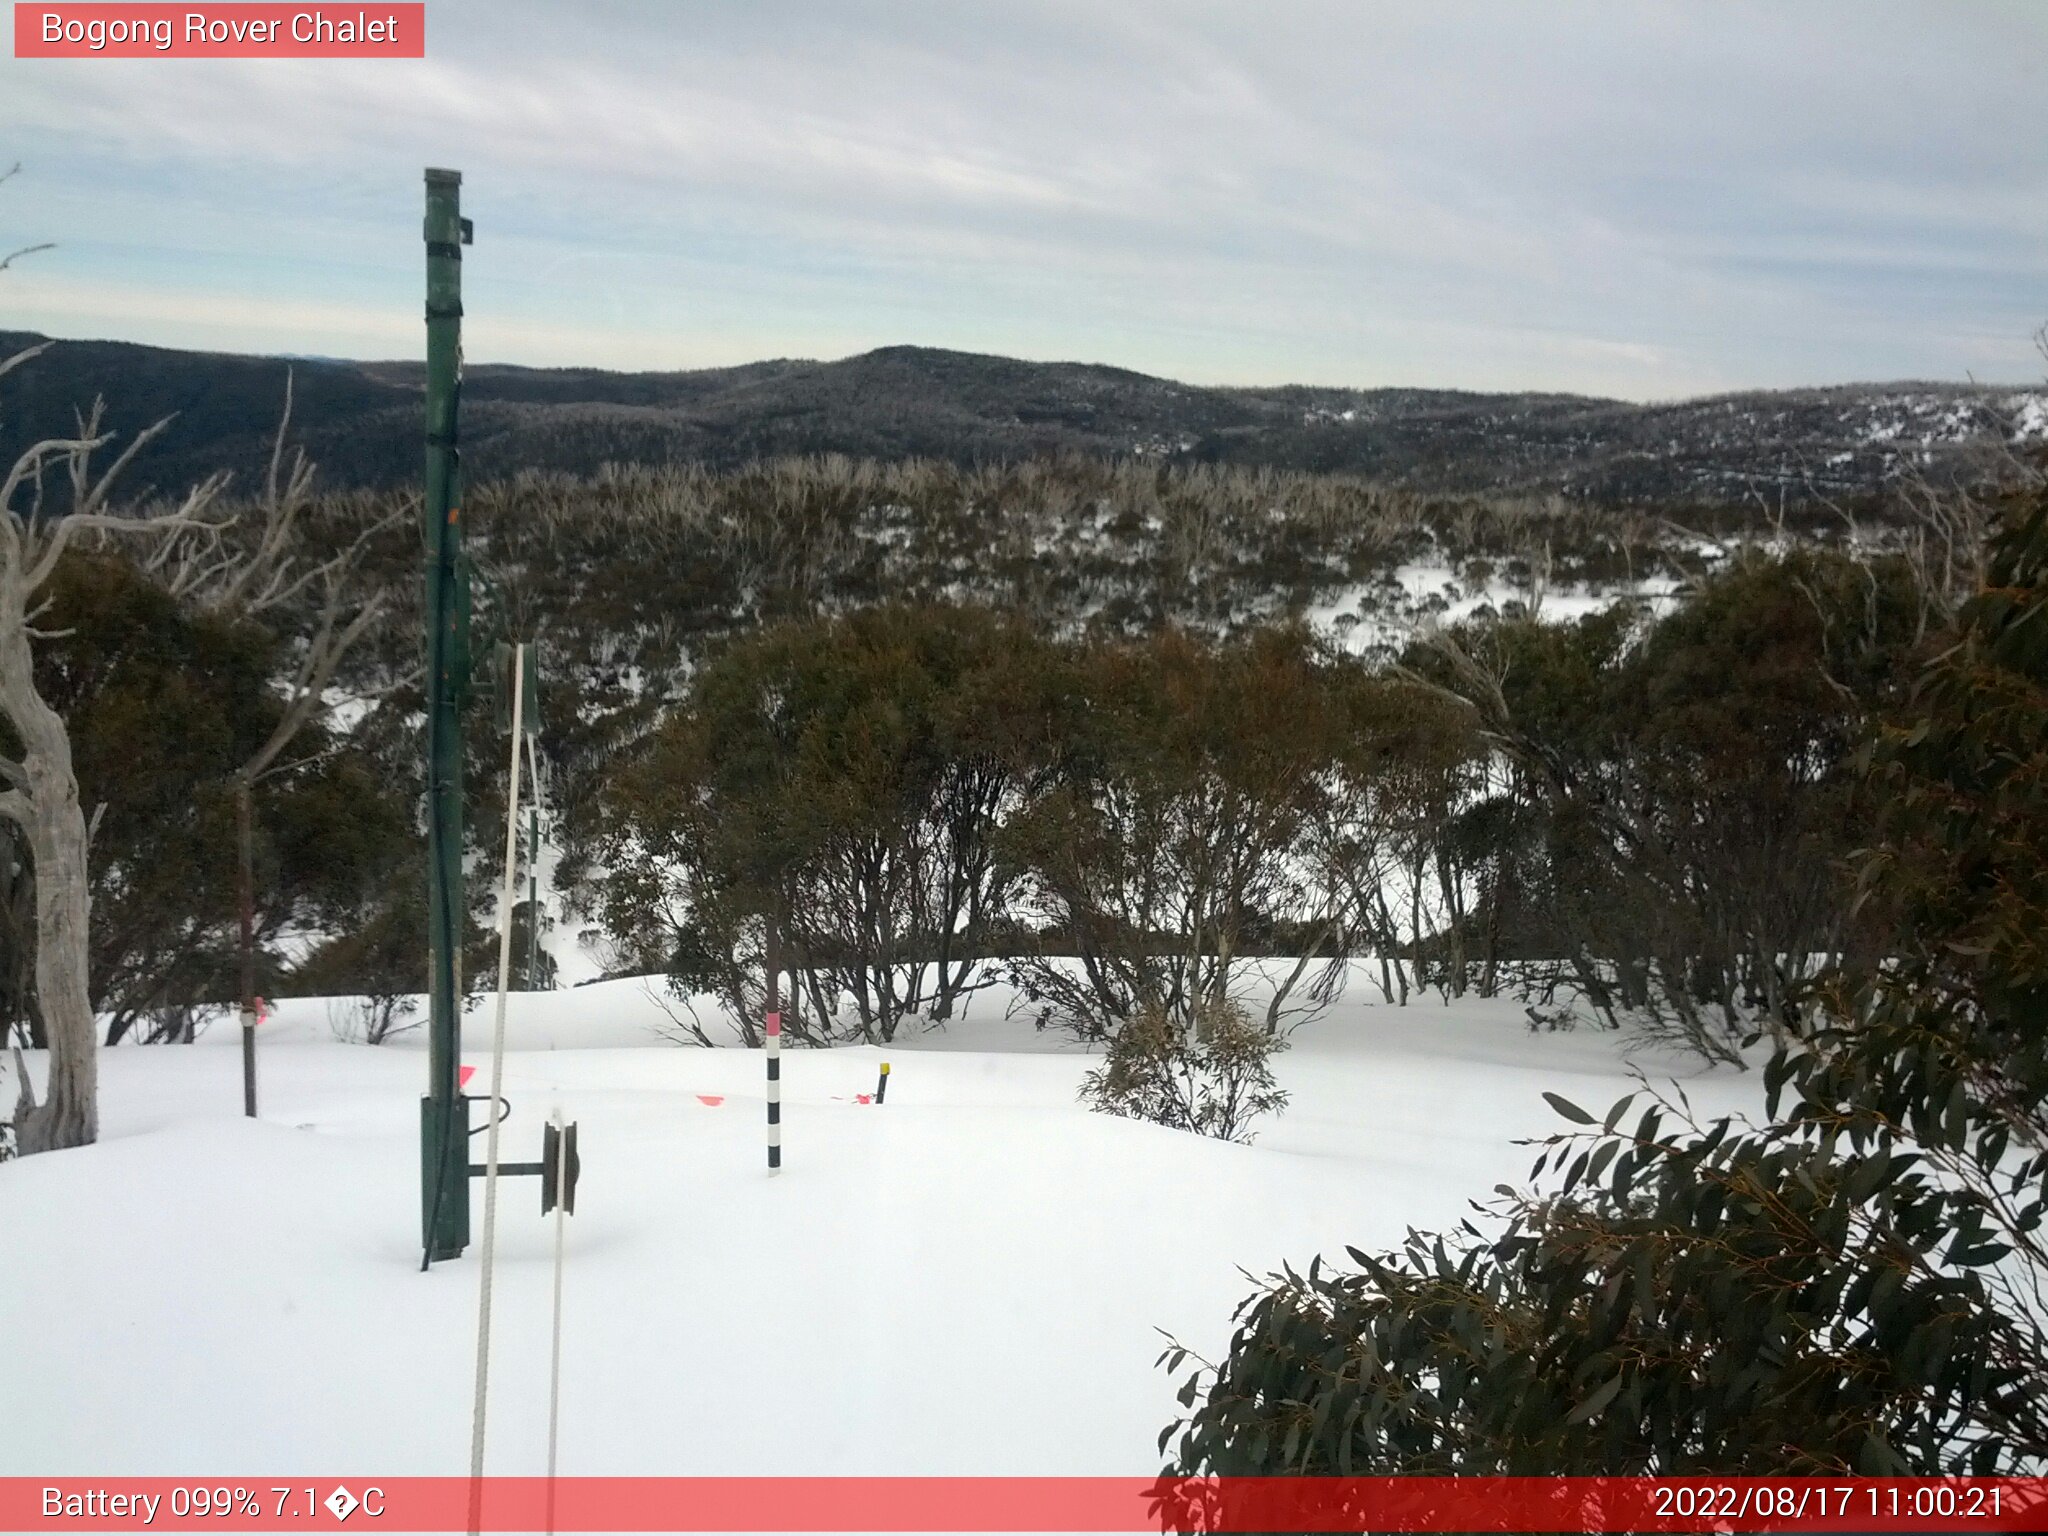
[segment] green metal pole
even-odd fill
[[[423,531],[426,553],[428,859],[429,863],[429,1090],[422,1106],[422,1205],[424,1262],[459,1257],[468,1243],[467,1108],[459,1093],[460,1014],[459,963],[466,911],[462,866],[462,707],[467,690],[469,593],[460,517],[461,489],[457,437],[461,358],[461,246],[469,242],[470,226],[459,214],[460,172],[430,169],[425,172],[427,302],[426,447]]]

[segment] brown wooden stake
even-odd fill
[[[245,1115],[252,1118],[258,1115],[254,1035],[256,1021],[254,944],[253,939],[253,786],[245,776],[236,785],[236,810],[238,857],[237,879],[240,928],[242,1054]]]

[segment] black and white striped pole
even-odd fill
[[[766,1013],[765,1058],[766,1068],[767,1142],[767,1165],[771,1176],[781,1169],[781,1114],[780,1069],[781,1016],[779,1010]]]

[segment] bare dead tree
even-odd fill
[[[17,754],[0,756],[0,813],[20,826],[35,868],[36,988],[49,1048],[49,1072],[43,1100],[38,1104],[22,1054],[14,1052],[20,1079],[14,1127],[21,1155],[90,1143],[97,1137],[96,1031],[89,990],[88,822],[82,810],[66,724],[37,690],[33,662],[45,587],[69,547],[82,533],[117,538],[172,539],[208,526],[202,514],[215,502],[224,482],[218,475],[193,488],[170,514],[141,518],[108,512],[108,498],[121,473],[170,423],[166,417],[135,436],[104,472],[94,473],[93,456],[114,439],[103,427],[104,406],[97,401],[72,437],[45,439],[24,449],[0,484],[0,707],[19,744]],[[45,502],[52,470],[62,470],[71,491],[65,510]],[[44,342],[0,361],[0,376],[32,360],[50,345]]]
[[[254,506],[259,518],[253,537],[237,548],[227,543],[227,523],[198,528],[159,546],[147,567],[176,595],[204,611],[248,621],[317,597],[318,612],[283,691],[284,707],[265,741],[232,775],[236,811],[237,873],[245,1114],[256,1115],[254,1039],[256,988],[254,925],[254,793],[267,775],[300,765],[282,760],[284,752],[325,705],[327,692],[345,658],[382,618],[389,594],[381,588],[359,593],[354,577],[371,542],[411,509],[404,502],[359,529],[352,543],[322,562],[302,563],[298,557],[295,529],[311,498],[314,467],[296,446],[285,460],[294,400],[290,375],[262,494]]]

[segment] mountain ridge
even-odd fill
[[[1356,474],[1422,492],[1560,495],[1616,505],[1871,497],[1910,475],[1939,483],[1984,478],[2006,454],[2048,438],[2048,389],[1923,381],[1744,391],[1647,404],[1569,393],[1380,387],[1191,385],[1108,364],[1034,361],[904,344],[828,361],[786,358],[695,370],[635,371],[477,363],[464,373],[464,458],[472,478],[535,471],[590,474],[608,463],[698,461],[719,469],[790,453],[993,462],[1069,453]],[[224,467],[241,479],[262,469],[289,372],[295,389],[294,429],[332,487],[407,485],[418,474],[422,364],[175,350],[123,341],[61,341],[0,384],[0,455],[71,429],[73,409],[104,395],[112,427],[125,433],[175,411],[179,422],[133,466],[137,476],[167,489]],[[0,331],[0,356],[47,337]]]

